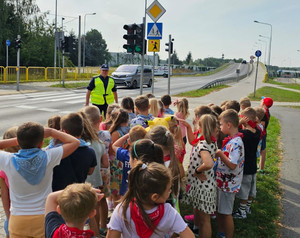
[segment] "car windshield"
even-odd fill
[[[115,72],[128,72],[132,73],[136,72],[137,67],[136,66],[126,65],[122,65],[118,67]]]

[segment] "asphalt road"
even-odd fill
[[[46,125],[48,118],[56,114],[63,115],[79,110],[85,105],[85,99],[86,89],[78,90],[59,89],[55,90],[51,90],[34,93],[23,93],[15,95],[10,95],[0,96],[0,135],[4,134],[5,130],[13,126],[16,126],[28,121],[35,121]],[[247,74],[248,70],[248,65],[244,64],[233,64],[224,70],[213,75],[204,77],[171,77],[171,94],[174,94],[199,88],[210,81],[223,77],[233,77],[236,73],[237,68],[241,69],[241,74]],[[158,97],[167,93],[167,78],[158,78],[157,82],[155,82],[154,91],[155,95]],[[128,89],[124,87],[118,87],[119,102],[125,96],[130,96],[134,98],[139,95],[140,89]],[[143,87],[143,93],[146,94],[151,92],[151,88]],[[27,85],[23,87],[30,87]],[[22,85],[20,87],[22,91]]]

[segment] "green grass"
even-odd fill
[[[272,80],[273,79],[268,79],[266,83],[268,83],[283,86],[281,87],[289,88],[293,89],[300,90],[300,84],[294,83],[284,83]]]
[[[279,181],[279,170],[281,154],[282,152],[280,148],[280,126],[279,121],[275,118],[271,116],[268,128],[267,147],[267,155],[265,167],[266,175],[257,174],[257,196],[252,205],[252,214],[248,215],[247,219],[240,220],[234,219],[235,228],[234,237],[239,238],[259,237],[264,238],[275,238],[279,237],[280,202],[282,193]],[[192,214],[192,208],[185,205],[181,207],[181,215]],[[216,220],[211,220],[213,233],[212,237],[216,237],[217,231],[217,225]],[[236,199],[235,209],[239,203]]]
[[[283,102],[300,102],[300,93],[276,88],[272,87],[263,87],[256,90],[256,94],[254,98],[252,92],[249,96],[249,98],[252,100],[261,100],[261,96],[271,97],[274,101]]]
[[[239,237],[243,238],[250,237],[278,237],[279,232],[280,206],[280,200],[282,193],[279,181],[279,174],[280,160],[282,153],[280,146],[280,125],[278,119],[271,117],[268,128],[267,145],[267,155],[265,167],[266,175],[257,174],[257,197],[252,206],[252,214],[248,216],[247,220],[235,220],[236,233],[235,237]]]
[[[229,87],[230,86],[224,85],[218,85],[218,86],[206,89],[199,89],[186,92],[180,93],[172,96],[185,97],[201,97],[206,95],[212,92],[221,90],[221,89]]]

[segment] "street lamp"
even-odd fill
[[[266,59],[267,45],[267,41],[266,41],[259,39],[257,40],[265,43],[265,48],[264,61],[266,65]]]
[[[88,13],[84,15],[84,41],[83,56],[83,67],[85,67],[85,57],[86,53],[85,55],[86,47],[86,16],[89,15],[96,15],[96,13]]]
[[[260,22],[255,20],[254,22],[260,24],[262,24],[270,26],[271,29],[270,34],[269,49],[268,64],[270,68],[270,63],[271,53],[271,49],[272,35],[272,25],[268,23]]]

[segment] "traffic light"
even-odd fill
[[[127,53],[131,53],[134,54],[134,50],[135,30],[136,24],[132,24],[128,25],[124,25],[123,28],[123,29],[127,30],[127,34],[123,35],[123,38],[127,40],[127,44],[125,44],[124,43],[123,48],[127,50]]]
[[[167,46],[169,47],[164,50],[166,51],[170,51],[170,54],[173,54],[173,42],[172,41],[168,43],[165,43],[166,47]]]
[[[62,48],[64,51],[65,52],[69,52],[69,37],[64,37],[64,41],[62,43]]]
[[[141,24],[135,24],[135,37],[134,51],[137,53],[142,54],[143,52],[143,44],[145,40],[144,37],[144,25],[143,23]],[[144,48],[144,54],[146,54],[145,50]],[[146,47],[146,43],[145,41],[145,45]]]
[[[70,53],[76,50],[76,41],[74,37],[75,36],[67,36],[69,37],[64,37],[64,41],[61,42],[61,47],[64,51],[66,53]]]
[[[21,47],[21,40],[20,39],[16,39],[15,42],[15,47],[16,49],[20,49]]]

